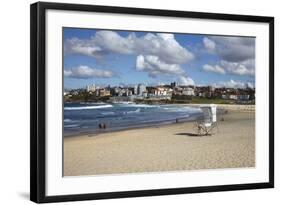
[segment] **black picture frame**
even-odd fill
[[[211,192],[252,189],[270,188],[274,188],[274,17],[255,16],[194,12],[150,9],[102,6],[74,4],[56,3],[39,2],[31,5],[30,10],[30,200],[39,203],[85,200],[91,200],[115,198],[151,196],[160,195],[182,194],[204,192]],[[46,109],[45,111],[46,103],[45,90],[46,86],[45,77],[45,39],[46,11],[47,9],[74,11],[129,14],[174,17],[201,19],[208,19],[237,21],[258,22],[267,23],[269,26],[269,108],[269,181],[261,183],[237,184],[198,187],[178,188],[116,192],[80,194],[53,196],[46,196],[46,182],[45,178],[46,174],[45,158],[46,142],[45,134],[46,132],[45,123]]]

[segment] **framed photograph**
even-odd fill
[[[274,17],[269,17],[163,10],[40,2],[31,5],[31,106],[30,199],[37,203],[51,202],[116,198],[221,191],[268,188],[274,188]]]

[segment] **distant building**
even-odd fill
[[[248,100],[250,99],[250,95],[246,94],[240,94],[242,95],[238,95],[238,99],[243,101]]]
[[[91,84],[93,85],[87,85],[87,89],[86,87],[87,92],[95,92],[96,91],[96,87],[95,84]]]
[[[114,87],[113,90],[114,91],[112,91],[114,96],[118,96],[120,89],[119,87]]]
[[[99,92],[99,96],[101,97],[110,96],[110,91],[106,89],[100,89]]]
[[[221,97],[223,99],[228,99],[228,96],[226,94],[222,94]]]
[[[145,93],[146,90],[146,86],[143,84],[139,84],[138,87],[137,93],[138,95],[142,95],[144,91]]]
[[[237,100],[238,98],[239,97],[235,94],[230,94],[229,97],[229,99],[233,100]]]
[[[135,85],[134,88],[133,94],[136,95],[138,94],[138,85]]]
[[[166,92],[165,88],[161,87],[157,87],[155,90],[155,95],[157,96],[161,96],[166,95],[167,92]]]
[[[182,91],[182,95],[193,96],[195,95],[194,89],[190,87],[186,87],[188,88],[184,88]]]
[[[148,98],[148,93],[149,92],[146,91],[142,92],[142,97],[146,98],[147,96]]]
[[[101,90],[97,89],[96,88],[95,95],[98,97],[100,93],[99,91]]]
[[[178,86],[180,85],[176,82],[172,82],[171,85],[172,89],[173,88],[177,86]]]
[[[209,92],[214,92],[215,91],[215,87],[213,86],[208,86]]]
[[[126,90],[125,88],[125,96],[131,96],[132,95],[132,91],[131,90],[127,88]]]
[[[125,90],[121,88],[119,88],[118,92],[118,96],[122,96],[125,95]]]
[[[206,97],[210,98],[215,96],[215,92],[214,94],[215,90],[215,87],[213,86],[208,86],[207,92],[205,93],[205,97]]]
[[[151,89],[152,94],[155,96],[165,96],[170,95],[171,97],[173,90],[173,89],[167,87],[159,86],[153,89]]]

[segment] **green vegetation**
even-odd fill
[[[64,101],[67,102],[105,102],[109,100],[109,96],[100,97],[86,91],[80,91],[76,93],[70,93],[70,95],[68,96],[64,96]]]

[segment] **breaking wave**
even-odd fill
[[[127,104],[126,107],[130,107],[145,108],[154,108],[161,107],[159,105],[155,105],[141,104]]]
[[[102,115],[115,115],[115,112],[101,112]]]
[[[139,113],[141,111],[140,108],[137,109],[133,111],[129,111],[123,113],[126,114]]]
[[[83,106],[77,107],[79,106],[75,107],[64,107],[64,110],[84,110],[95,109],[99,109],[110,108],[114,106],[107,104],[104,105],[92,106]]]

